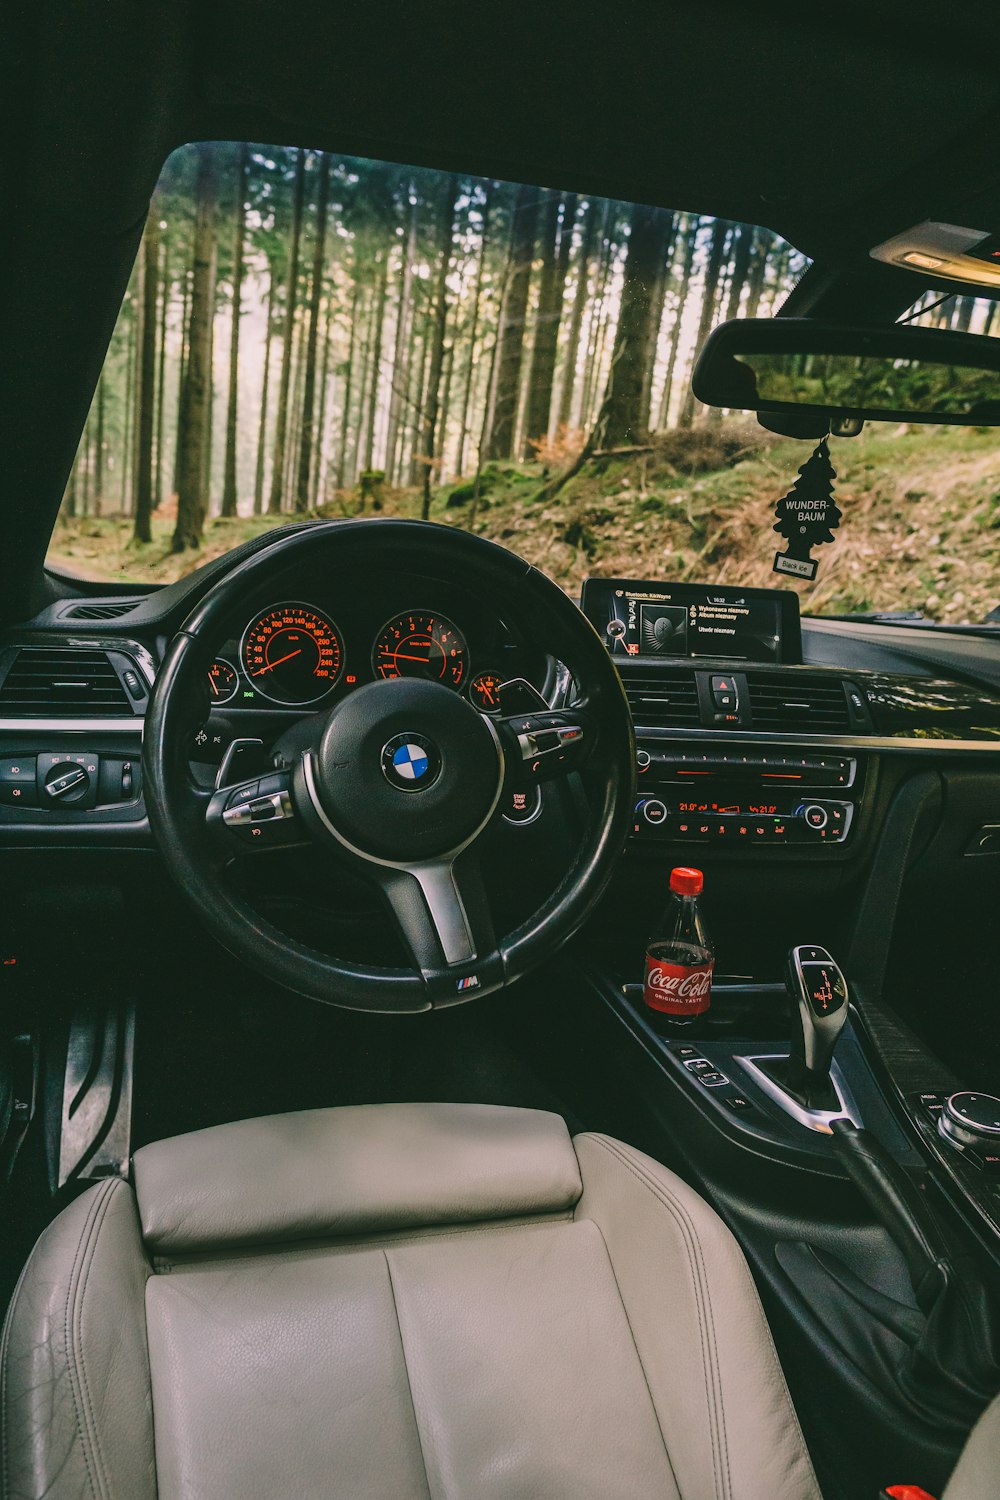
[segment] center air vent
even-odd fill
[[[131,612],[137,607],[137,603],[134,599],[128,601],[87,604],[75,604],[64,610],[63,618],[98,620],[116,618]]]
[[[107,653],[99,649],[51,647],[23,647],[18,652],[0,687],[0,714],[11,714],[68,717],[132,714],[133,710],[129,698]]]
[[[623,679],[635,726],[664,728],[675,727],[699,727],[700,719],[696,682],[693,673],[675,672],[630,672]]]
[[[796,673],[747,674],[748,697],[754,731],[822,733],[851,733],[852,726],[844,683],[835,677],[815,676]]]

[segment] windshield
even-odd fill
[[[142,583],[171,581],[271,526],[313,516],[418,515],[481,532],[514,548],[575,593],[587,574],[771,585],[775,507],[813,446],[767,434],[752,417],[700,408],[689,387],[694,355],[713,326],[731,317],[770,316],[810,263],[770,230],[697,214],[309,150],[241,143],[198,143],[174,152],[164,168],[51,542],[49,563],[79,576]],[[835,545],[819,547],[816,581],[782,580],[812,613],[911,609],[950,623],[980,620],[999,603],[1000,503],[997,431],[881,424],[830,445],[843,519]],[[926,298],[915,309],[922,322],[992,332],[993,305],[968,297]]]

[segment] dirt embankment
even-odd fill
[[[648,448],[593,461],[548,504],[536,498],[546,471],[543,464],[491,465],[483,473],[478,506],[468,482],[436,491],[432,518],[448,524],[469,526],[513,548],[574,592],[588,574],[703,580],[765,586],[779,582],[770,565],[781,542],[772,532],[774,504],[790,487],[811,445],[768,437],[754,423],[731,423],[660,436]],[[820,566],[815,584],[780,581],[799,590],[804,610],[821,613],[910,608],[947,622],[979,621],[1000,603],[1000,434],[988,430],[868,428],[859,438],[832,442],[837,501],[844,516],[834,544],[815,549]],[[154,521],[154,541],[136,547],[126,517],[61,519],[52,540],[51,560],[85,576],[142,582],[169,582],[274,523],[262,517],[209,521],[200,553],[170,554],[171,517],[168,513]],[[413,515],[420,511],[416,490],[387,491],[383,513]],[[341,491],[326,513],[356,514],[358,495]]]

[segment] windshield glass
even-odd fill
[[[771,585],[776,505],[814,445],[771,436],[749,416],[700,408],[689,387],[693,356],[713,326],[731,317],[771,316],[810,263],[767,228],[579,194],[290,148],[241,143],[198,143],[175,152],[165,165],[51,542],[49,563],[83,577],[146,583],[170,581],[269,527],[309,516],[419,515],[481,532],[514,548],[574,592],[589,573]],[[816,582],[781,579],[812,613],[910,609],[952,623],[981,620],[1000,600],[999,432],[880,424],[831,445],[843,520],[835,545],[820,547]],[[993,305],[968,297],[925,298],[919,321],[992,332]]]

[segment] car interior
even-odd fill
[[[739,5],[444,7],[82,0],[3,17],[12,157],[4,240],[6,369],[0,514],[0,1388],[3,1500],[488,1500],[929,1500],[1000,1498],[1000,781],[1000,618],[935,620],[902,610],[811,611],[808,584],[852,533],[851,504],[830,487],[865,422],[1000,438],[999,16],[993,7]],[[767,573],[696,572],[596,566],[572,584],[528,551],[528,527],[574,475],[544,468],[545,500],[497,539],[449,511],[296,509],[162,583],[87,574],[53,554],[60,513],[165,163],[200,142],[251,143],[515,184],[765,227],[800,257],[769,313],[720,315],[708,340],[687,320],[696,426],[725,411],[799,451],[809,473],[752,540]],[[715,961],[707,1009],[650,1008],[643,961],[677,868],[699,870]],[[977,299],[976,324],[933,326],[910,311],[958,295]],[[430,317],[421,349],[453,378]],[[940,539],[914,533],[914,573]],[[613,447],[643,459],[643,434]],[[603,451],[592,433],[575,465]]]

